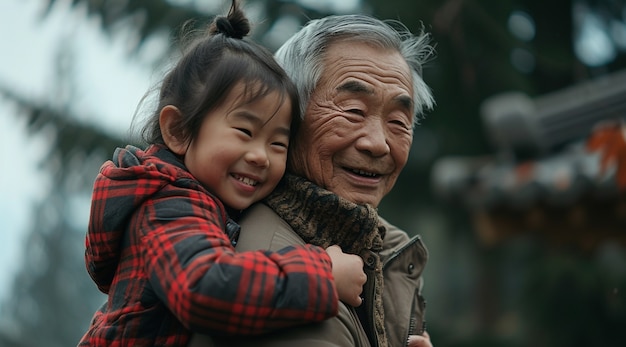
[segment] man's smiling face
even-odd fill
[[[294,141],[291,153],[291,165],[296,174],[302,175],[320,186],[356,203],[377,206],[385,195],[391,190],[407,161],[413,134],[413,90],[410,70],[400,53],[377,48],[355,41],[339,41],[329,46],[325,58],[325,69],[309,101],[301,128]]]

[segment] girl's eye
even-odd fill
[[[244,128],[235,128],[248,136],[251,136],[252,134],[253,133],[249,130]]]
[[[275,146],[282,147],[286,149],[288,148],[288,144],[284,142],[273,142],[272,145]]]

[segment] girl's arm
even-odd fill
[[[258,334],[305,323],[321,321],[337,314],[338,306],[337,291],[333,280],[331,261],[324,249],[312,245],[290,246],[276,252],[266,251],[255,251],[236,253],[224,231],[224,218],[222,205],[207,194],[191,187],[168,186],[142,207],[139,220],[142,240],[142,259],[151,284],[156,294],[186,327],[198,332],[213,334]]]

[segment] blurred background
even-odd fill
[[[410,160],[394,190],[379,209],[386,218],[413,234],[420,234],[430,250],[430,261],[425,273],[429,331],[436,346],[623,346],[626,339],[626,154],[623,123],[626,113],[626,0],[293,0],[246,0],[245,7],[254,24],[253,38],[274,50],[310,18],[343,13],[366,13],[382,19],[399,19],[414,32],[423,28],[432,34],[438,55],[424,69],[424,79],[432,88],[438,104],[416,130]],[[3,0],[0,4],[0,127],[1,140],[0,201],[0,347],[75,346],[96,308],[106,299],[87,276],[83,260],[84,240],[89,210],[91,185],[102,162],[110,157],[114,148],[130,142],[129,127],[143,96],[157,83],[163,71],[177,56],[180,25],[192,18],[198,28],[229,8],[226,0],[71,0]]]

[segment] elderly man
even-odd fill
[[[427,34],[413,35],[398,23],[388,23],[363,15],[329,16],[311,21],[277,51],[276,57],[297,85],[302,98],[303,122],[290,147],[289,171],[275,191],[265,201],[250,208],[241,218],[241,233],[237,246],[240,250],[279,249],[287,245],[309,243],[325,247],[338,243],[345,252],[361,255],[368,279],[363,289],[363,302],[358,308],[341,303],[338,316],[317,324],[309,324],[267,335],[250,338],[215,337],[214,344],[229,346],[432,346],[424,324],[425,303],[421,295],[422,274],[427,258],[427,252],[419,237],[410,239],[408,235],[379,217],[376,209],[383,198],[393,187],[407,161],[413,138],[413,129],[419,116],[434,104],[431,92],[421,77],[421,66],[433,53]],[[193,346],[210,345],[207,336],[195,339]]]

